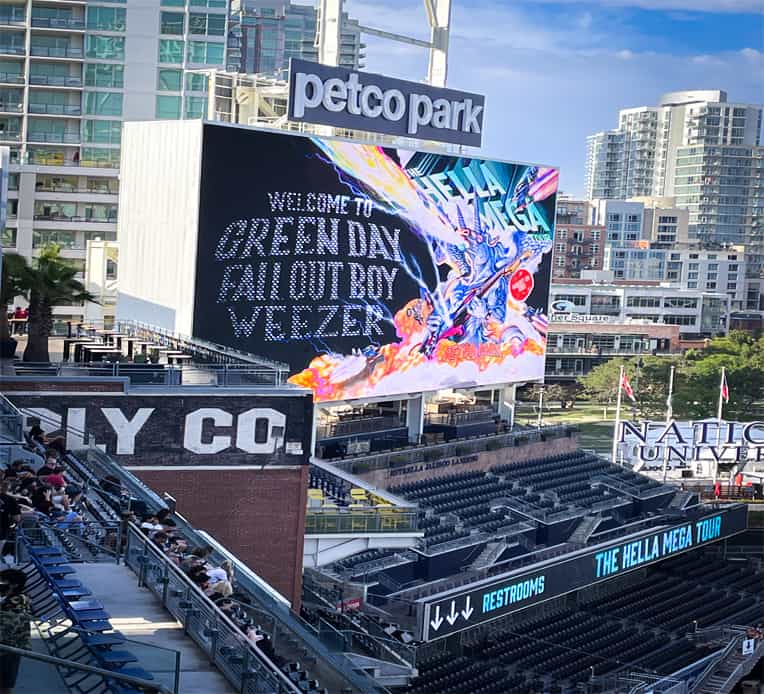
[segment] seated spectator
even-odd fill
[[[22,460],[15,460],[5,469],[4,474],[5,479],[30,477],[35,475],[34,470]]]
[[[54,450],[58,455],[60,459],[67,455],[66,441],[64,437],[60,436],[51,440],[48,444],[49,449]]]
[[[37,489],[32,496],[32,503],[35,510],[39,514],[55,522],[57,527],[61,529],[68,529],[74,526],[80,526],[83,521],[82,517],[76,512],[54,504],[52,498],[52,488],[46,486]],[[68,498],[65,503],[68,505]]]
[[[190,573],[191,569],[196,566],[200,566],[204,564],[206,560],[212,553],[212,548],[207,546],[195,548],[187,557],[182,560],[181,567],[186,573]]]
[[[64,469],[59,463],[56,454],[51,451],[47,451],[45,463],[37,471],[37,477],[45,477],[52,474],[63,473]]]
[[[28,433],[31,440],[44,445],[45,443],[45,437],[44,432],[40,426],[38,419],[37,421],[33,423]]]

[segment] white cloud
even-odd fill
[[[575,194],[583,192],[585,139],[588,134],[617,126],[618,109],[656,104],[662,93],[686,89],[726,89],[732,102],[759,103],[762,99],[760,75],[764,54],[755,48],[692,56],[640,51],[613,44],[613,36],[625,35],[627,27],[608,25],[608,34],[599,34],[595,12],[590,30],[582,31],[577,23],[582,15],[571,5],[571,12],[552,25],[522,12],[516,4],[505,6],[474,4],[459,0],[454,6],[448,82],[451,87],[486,94],[484,154],[510,160],[544,162],[561,166],[561,188]],[[396,31],[415,32],[427,24],[416,0],[398,0],[372,4],[372,0],[348,0],[347,11],[369,24]],[[426,72],[427,50],[368,37],[367,70],[420,80]],[[358,5],[371,14],[364,16],[355,13]],[[685,0],[666,0],[669,5],[681,4]],[[602,5],[617,0],[596,0]]]

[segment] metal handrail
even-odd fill
[[[0,652],[11,654],[54,665],[59,668],[64,668],[70,670],[79,670],[128,684],[160,694],[172,694],[171,690],[155,682],[105,669],[73,661],[14,647],[0,643]]]
[[[190,609],[171,610],[167,602],[169,582],[170,576],[184,587],[186,598],[195,597],[198,603],[207,607],[216,624],[220,622],[226,625],[232,633],[241,636],[240,648],[250,656],[250,662],[259,661],[263,669],[262,674],[267,677],[275,678],[276,682],[269,682],[270,686],[276,686],[278,692],[300,692],[299,688],[261,651],[248,643],[237,625],[211,601],[209,597],[176,566],[165,555],[149,538],[143,535],[135,524],[129,522],[127,536],[128,542],[125,552],[125,562],[131,569],[135,570],[130,561],[130,542],[140,541],[143,550],[140,556],[144,559],[138,570],[139,584],[152,590],[153,586],[146,581],[146,558],[151,557],[162,569],[162,591],[159,595],[165,608],[184,625],[186,633],[204,649],[205,645],[195,630],[189,627]],[[242,682],[234,681],[224,663],[220,662],[218,648],[213,648],[210,654],[212,661],[234,686],[241,686]]]

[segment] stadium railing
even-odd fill
[[[285,382],[289,375],[289,368],[287,364],[259,357],[250,353],[179,333],[143,322],[130,320],[120,320],[107,323],[102,321],[92,322],[67,322],[63,334],[71,338],[83,335],[92,335],[99,329],[111,329],[129,336],[140,337],[160,344],[169,345],[185,350],[216,363],[240,364],[263,367],[277,371],[281,383]]]
[[[0,441],[10,444],[23,442],[23,416],[19,410],[4,396],[0,393]]]
[[[358,533],[375,533],[416,532],[418,515],[416,510],[392,507],[381,509],[352,509],[337,511],[318,508],[314,509],[307,508],[305,534]]]
[[[370,679],[354,670],[352,663],[341,653],[330,653],[313,632],[290,612],[289,605],[281,595],[217,542],[212,536],[196,529],[175,510],[173,517],[179,530],[194,546],[210,545],[215,550],[211,559],[218,563],[227,559],[233,563],[236,586],[254,600],[250,608],[266,614],[273,620],[274,632],[304,644],[307,650],[315,654],[337,672],[339,676],[360,691],[386,691],[381,687],[375,689]],[[94,447],[76,452],[100,479],[110,474],[118,477],[129,494],[141,500],[153,511],[168,507],[168,503],[129,472],[113,461],[106,453]],[[202,593],[202,598],[209,603],[209,609],[227,619]],[[233,659],[245,658],[241,653],[232,653]],[[231,671],[233,676],[238,676],[235,668]],[[236,642],[230,648],[237,648],[240,644]],[[155,553],[162,553],[154,546]]]
[[[132,522],[128,527],[124,557],[126,564],[139,576],[139,585],[147,588],[157,596],[164,607],[183,625],[185,633],[201,648],[215,666],[242,692],[259,692],[263,690],[280,694],[300,691],[273,662],[249,643],[236,625],[210,602],[209,598],[142,533]]]
[[[336,468],[352,474],[362,474],[376,470],[395,469],[414,464],[454,457],[461,457],[476,453],[532,443],[552,438],[558,438],[571,435],[577,430],[574,426],[562,424],[498,434],[489,434],[461,439],[447,443],[416,446],[377,454],[355,456],[338,459],[328,459],[324,461]]]
[[[99,362],[86,364],[71,362],[50,362],[40,363],[26,362],[14,367],[15,375],[7,377],[9,382],[38,381],[40,377],[51,377],[74,380],[84,378],[121,379],[132,388],[151,387],[228,387],[251,386],[282,386],[286,384],[286,379],[280,372],[256,365],[236,364],[191,363],[180,365],[109,362]]]
[[[190,546],[210,545],[214,550],[211,560],[219,564],[225,560],[231,560],[234,571],[234,581],[238,589],[246,593],[254,601],[248,608],[269,617],[274,625],[274,633],[304,645],[306,651],[320,659],[343,680],[359,691],[370,692],[385,692],[384,687],[378,686],[366,675],[357,671],[351,661],[342,654],[329,652],[316,635],[291,612],[289,603],[268,584],[208,534],[195,528],[174,509],[174,500],[162,498],[135,476],[114,461],[103,451],[96,447],[87,433],[70,429],[66,431],[91,444],[88,448],[75,450],[69,458],[82,478],[88,480],[91,490],[112,504],[121,504],[122,511],[129,512],[131,503],[137,501],[148,511],[155,512],[172,507],[174,520],[178,529],[189,542]],[[117,477],[125,491],[125,495],[119,499],[103,491],[98,483],[108,475]],[[201,597],[209,603],[209,608],[227,620],[225,616],[203,593]],[[246,660],[245,656],[235,650],[228,653],[235,661]],[[234,649],[240,648],[242,644],[238,641],[229,646]],[[251,648],[245,640],[244,647]],[[160,554],[159,549],[154,546],[155,551]],[[233,675],[238,676],[234,668]]]

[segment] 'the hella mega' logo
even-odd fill
[[[484,103],[484,96],[450,90],[369,73],[363,73],[292,59],[290,63],[290,88],[289,119],[295,121],[302,121],[347,128],[373,131],[400,136],[410,136],[476,146],[481,144]]]

